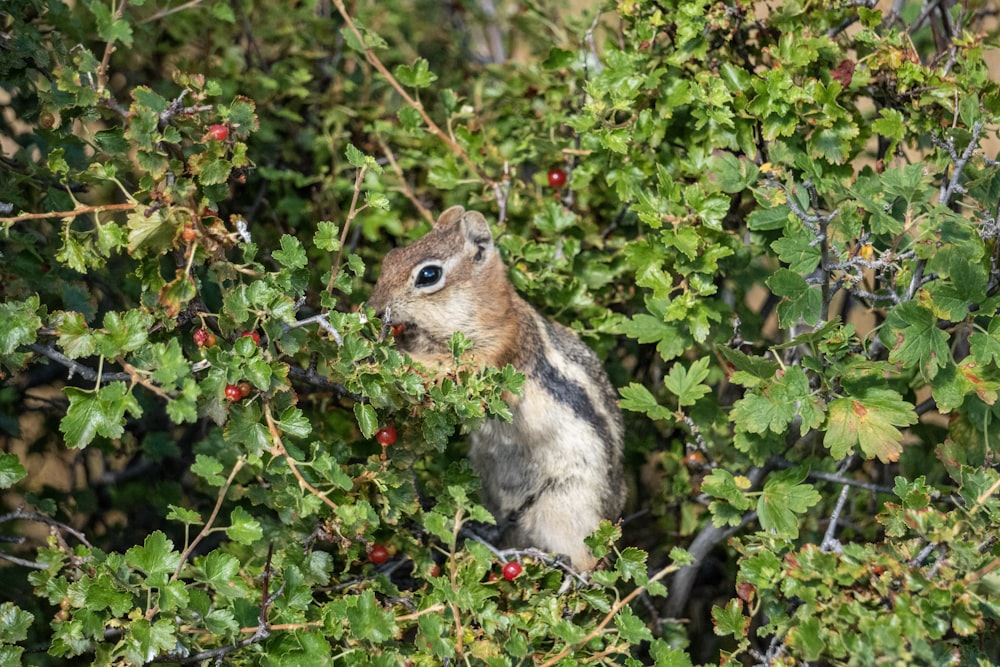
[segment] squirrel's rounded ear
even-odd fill
[[[485,217],[477,211],[467,211],[461,218],[461,227],[467,246],[473,248],[475,252],[474,261],[482,260],[484,254],[493,244],[493,239],[489,224]]]
[[[465,212],[464,207],[457,205],[449,208],[442,212],[437,220],[434,224],[435,229],[448,226],[459,220]]]

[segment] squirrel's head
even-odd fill
[[[421,355],[446,354],[448,342],[455,331],[460,331],[474,341],[490,334],[483,330],[490,320],[489,315],[505,307],[498,300],[509,299],[510,288],[503,263],[495,246],[488,222],[481,213],[454,206],[441,214],[431,231],[407,247],[393,249],[384,257],[381,275],[374,288],[368,303],[396,335],[396,346],[420,360]]]

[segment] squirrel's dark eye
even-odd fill
[[[443,274],[442,268],[437,265],[427,265],[420,269],[416,276],[415,283],[415,287],[424,287],[436,284],[441,278]]]

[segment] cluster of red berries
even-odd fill
[[[237,402],[249,396],[253,389],[252,384],[248,381],[244,380],[234,384],[227,384],[224,390],[224,397],[231,402]],[[203,327],[199,327],[193,331],[192,338],[195,344],[200,348],[214,347],[217,342],[217,337],[211,332]],[[261,341],[261,337],[259,333],[250,329],[241,333],[239,337],[250,337],[256,345],[260,345]]]

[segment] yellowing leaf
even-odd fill
[[[851,453],[856,444],[868,458],[876,457],[883,462],[896,461],[902,451],[903,434],[897,427],[916,423],[917,417],[912,404],[902,400],[901,396],[894,391],[885,389],[868,389],[862,395],[839,398],[830,403],[828,427],[824,442],[835,458],[842,458]]]

